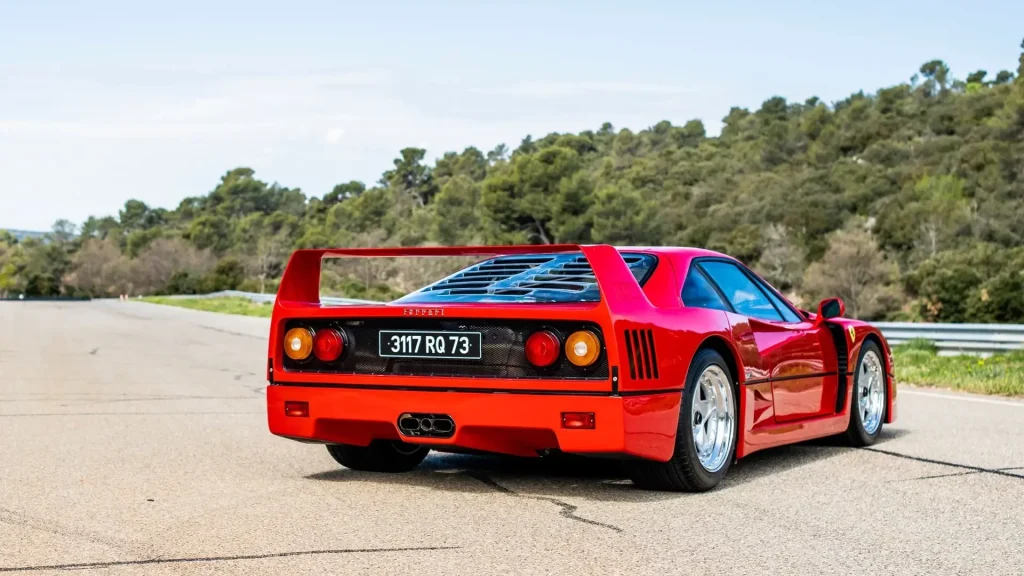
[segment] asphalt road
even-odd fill
[[[321,446],[298,444],[268,434],[263,404],[267,321],[142,304],[105,301],[86,303],[0,303],[0,573],[46,574],[81,568],[91,574],[392,574],[433,576],[455,574],[1024,574],[1024,402],[901,388],[899,420],[873,449],[854,450],[825,442],[771,450],[738,463],[718,490],[699,496],[634,490],[612,461],[556,462],[433,454],[418,471],[403,475],[379,475],[342,470]]]

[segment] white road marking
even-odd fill
[[[907,389],[901,388],[897,394],[897,401],[900,396],[905,394],[960,401],[964,401],[980,403],[1024,408],[1024,402],[1008,400],[999,400],[974,396],[965,394],[945,394],[928,392],[911,389]]]

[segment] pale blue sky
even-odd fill
[[[638,130],[666,119],[678,124],[699,117],[714,134],[731,105],[755,108],[773,94],[800,101],[814,94],[828,101],[907,80],[926,59],[944,58],[959,79],[976,69],[1015,70],[1024,31],[1024,1],[706,2],[578,1],[550,2],[214,2],[69,2],[0,0],[0,227],[46,229],[60,216],[79,223],[89,215],[114,214],[129,197],[172,209],[185,196],[208,193],[227,169],[242,165],[254,168],[258,177],[319,195],[346,180],[375,181],[403,146],[424,146],[430,158],[471,145],[486,151],[502,141],[514,148],[524,135],[598,128],[603,122]]]

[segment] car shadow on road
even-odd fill
[[[474,493],[497,491],[515,495],[529,495],[556,498],[568,497],[599,501],[628,502],[657,501],[688,497],[687,494],[639,490],[632,485],[621,462],[616,460],[589,458],[563,454],[542,458],[521,458],[497,455],[466,455],[433,452],[415,471],[402,474],[389,474],[361,472],[340,467],[306,476],[311,480],[333,482],[363,482],[414,486],[438,490]],[[802,467],[840,456],[851,451],[841,438],[827,438],[757,452],[733,464],[718,490],[727,490]],[[905,430],[885,428],[878,444],[883,444],[906,434]]]

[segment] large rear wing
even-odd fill
[[[513,255],[582,252],[592,268],[605,306],[611,311],[627,303],[631,306],[650,304],[638,282],[616,248],[606,245],[555,244],[545,245],[430,247],[364,248],[307,249],[295,251],[287,264],[277,295],[277,304],[321,304],[319,291],[320,287],[321,261],[326,257],[338,257],[342,258],[468,256],[495,257]]]

